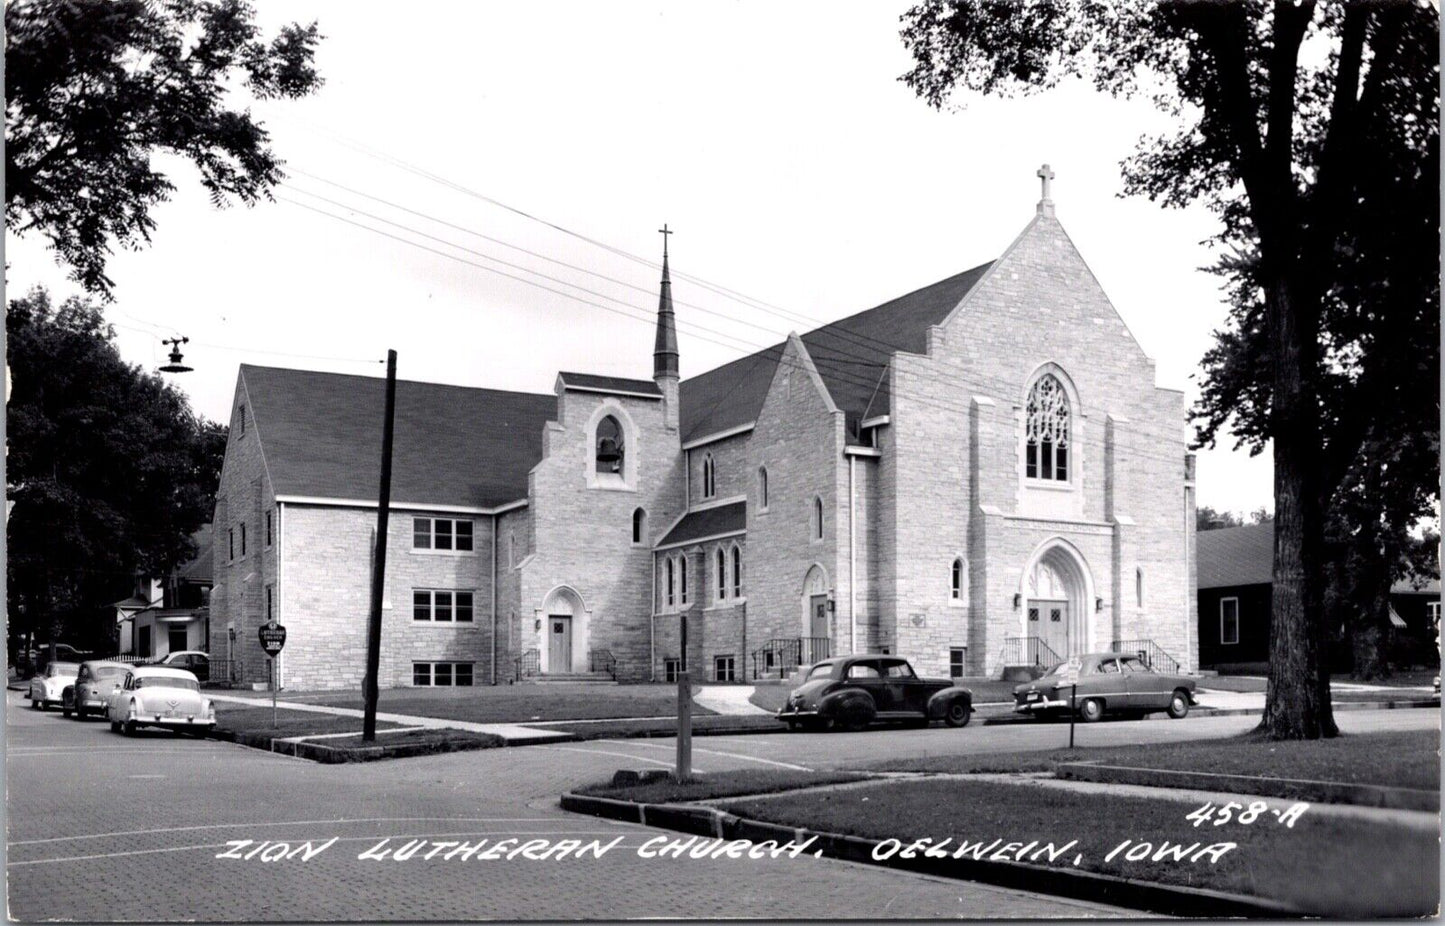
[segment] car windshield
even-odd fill
[[[98,678],[106,678],[119,675],[126,671],[126,666],[103,666],[95,667],[93,671],[94,676]]]
[[[144,676],[134,679],[133,687],[137,689],[144,688],[157,688],[161,687],[199,691],[198,681],[170,676]]]
[[[805,681],[814,679],[831,677],[835,667],[835,663],[821,663],[812,667],[806,676]]]

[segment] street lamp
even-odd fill
[[[172,349],[169,354],[169,363],[158,368],[160,372],[175,373],[191,372],[193,368],[184,365],[180,345],[188,342],[188,337],[181,336],[171,339],[163,339],[161,343],[171,345]]]

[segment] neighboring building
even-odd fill
[[[1119,644],[1189,668],[1196,666],[1192,458],[1186,453],[1183,395],[1154,385],[1155,371],[1057,220],[1046,187],[1037,215],[998,259],[690,379],[681,379],[666,248],[651,380],[561,372],[551,393],[539,395],[403,381],[398,386],[381,660],[382,686],[504,683],[518,676],[613,671],[620,679],[663,679],[683,668],[708,680],[742,680],[831,654],[875,650],[903,654],[929,674],[983,674]],[[364,667],[384,388],[381,379],[242,365],[216,511],[214,620],[243,683],[265,683],[268,669],[255,632],[269,616],[289,627],[278,671],[287,688],[359,686]]]
[[[171,652],[186,650],[208,651],[210,647],[209,612],[214,544],[211,525],[206,524],[192,536],[198,551],[195,557],[161,580],[143,579],[138,581],[135,594],[128,599],[115,603],[119,628],[119,654],[144,659],[159,659]]]
[[[1268,662],[1273,568],[1273,522],[1203,531],[1197,534],[1198,566],[1199,663],[1202,668],[1227,668]],[[1403,661],[1428,663],[1439,659],[1435,636],[1439,627],[1441,588],[1438,578],[1395,582],[1390,595],[1390,615],[1397,637],[1396,655]]]

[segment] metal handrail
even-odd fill
[[[810,665],[831,656],[831,639],[824,637],[800,637],[796,638],[776,638],[768,640],[763,646],[750,654],[752,665],[752,678],[756,680],[764,673],[777,670],[781,675],[801,665]]]
[[[1176,675],[1180,670],[1180,663],[1151,639],[1135,639],[1133,640],[1115,640],[1111,642],[1111,649],[1115,651],[1135,655],[1150,668]]]
[[[514,666],[514,681],[540,674],[540,651],[536,648],[532,648],[525,651],[513,660]]]
[[[1035,636],[1025,637],[1005,637],[1002,663],[1006,666],[1045,666],[1052,667],[1064,660],[1042,638]]]
[[[589,651],[589,667],[591,672],[606,672],[615,682],[617,661],[610,650],[604,649]]]

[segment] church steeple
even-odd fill
[[[654,378],[670,377],[676,380],[679,376],[679,356],[669,270],[667,238],[672,232],[665,226],[658,232],[664,236],[664,250],[654,357]]]
[[[667,241],[672,231],[665,226],[658,231],[664,237],[664,249],[654,356],[654,380],[663,394],[665,425],[671,432],[679,428],[679,405],[680,389],[679,356],[675,319],[672,300]]]

